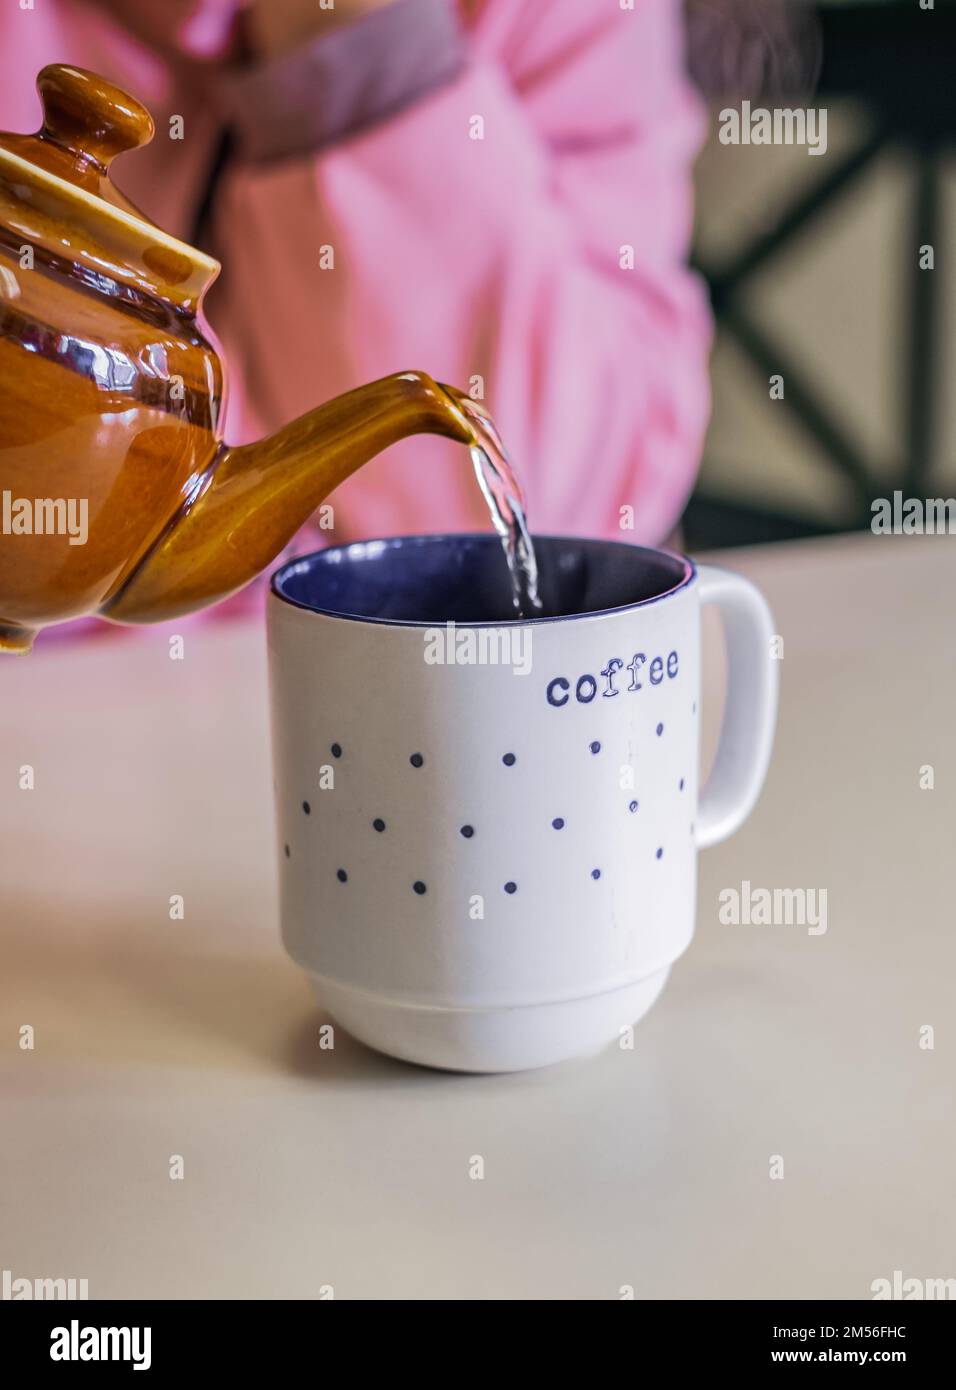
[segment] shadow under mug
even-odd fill
[[[267,608],[283,942],[335,1020],[372,1048],[421,1064],[464,1071],[504,1071],[540,1066],[603,1048],[646,1013],[692,936],[696,907],[696,851],[733,833],[757,800],[769,764],[776,713],[778,664],[771,659],[772,617],[758,590],[737,575],[660,551],[610,541],[535,538],[545,612],[531,621],[515,620],[501,544],[495,535],[442,535],[372,541],[332,548],[292,561],[274,574]],[[727,638],[728,686],[720,744],[709,780],[698,793],[701,605],[720,608]]]

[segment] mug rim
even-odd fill
[[[403,627],[427,630],[442,626],[442,622],[413,619],[385,618],[320,607],[297,600],[279,587],[289,577],[308,568],[320,558],[336,552],[345,554],[354,548],[379,547],[398,547],[405,544],[432,544],[467,541],[501,544],[494,532],[453,532],[449,533],[428,533],[369,538],[318,549],[292,558],[272,572],[269,581],[269,597],[300,611],[345,622],[365,623],[385,627]],[[509,628],[572,622],[636,611],[672,598],[690,585],[698,575],[697,566],[690,557],[664,547],[633,545],[625,541],[595,537],[532,534],[532,541],[578,544],[584,542],[605,548],[641,552],[646,555],[666,557],[679,563],[683,571],[680,580],[662,593],[621,605],[562,615],[507,618],[454,623],[456,629]]]

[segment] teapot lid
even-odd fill
[[[114,278],[120,285],[192,313],[221,268],[217,261],[160,230],[114,186],[108,169],[117,154],[149,143],[155,131],[151,115],[139,101],[97,74],[68,65],[53,64],[43,68],[36,80],[45,115],[39,132],[29,135],[0,132],[0,243],[29,244],[57,265],[66,264],[83,273]]]

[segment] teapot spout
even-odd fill
[[[234,448],[222,445],[185,504],[101,610],[101,616],[122,624],[164,621],[220,601],[244,586],[272,561],[331,491],[372,457],[400,439],[418,433],[436,433],[470,445],[475,437],[456,399],[458,393],[420,372],[409,371],[390,376],[339,396],[257,443]]]

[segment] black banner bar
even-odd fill
[[[342,1330],[364,1358],[375,1348],[411,1351],[410,1336],[421,1340],[414,1361],[423,1365],[430,1360],[428,1324],[416,1330],[416,1304],[408,1301],[394,1309],[402,1319],[399,1343],[382,1334],[395,1305],[331,1299],[311,1302],[194,1302],[122,1301],[0,1302],[0,1326],[4,1372],[27,1376],[50,1370],[64,1380],[91,1370],[174,1384],[186,1372],[253,1374],[292,1370],[317,1371],[337,1345],[325,1338]],[[771,1375],[780,1370],[842,1366],[891,1378],[899,1369],[929,1372],[947,1361],[954,1325],[952,1302],[635,1302],[610,1314],[600,1330],[626,1334],[628,1341],[614,1350],[673,1368],[732,1372],[753,1369]],[[466,1317],[505,1324],[516,1317],[515,1332],[533,1331],[535,1355],[549,1347],[535,1327],[541,1306],[490,1301],[473,1304]],[[486,1337],[469,1346],[468,1367],[473,1374],[487,1355],[490,1374],[502,1371],[502,1347]],[[582,1328],[567,1327],[551,1343],[558,1354],[580,1335]],[[360,1302],[360,1323],[354,1323],[353,1303]],[[355,1331],[373,1333],[354,1343]],[[444,1335],[454,1333],[443,1318]]]

